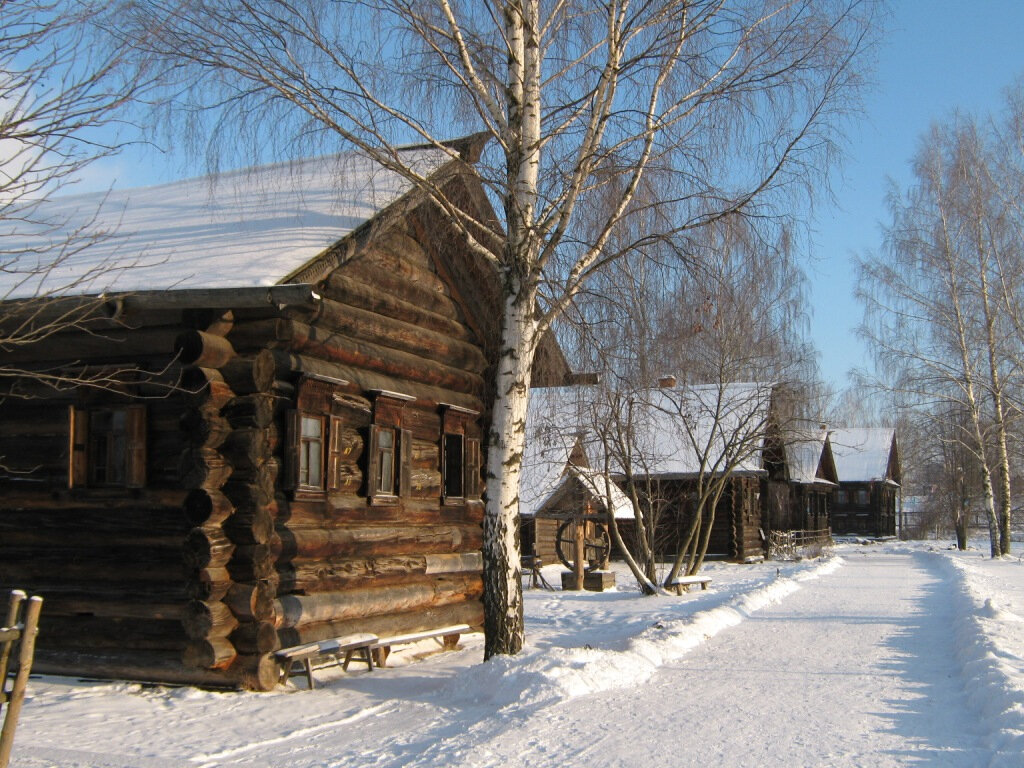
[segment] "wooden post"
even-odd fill
[[[575,590],[583,590],[585,569],[584,561],[585,555],[585,534],[586,518],[580,518],[575,522],[574,531],[574,564]]]
[[[6,628],[16,626],[21,604],[26,598],[26,593],[20,590],[12,590],[10,596],[8,611],[4,622],[1,626]],[[2,694],[7,679],[12,643],[8,642],[0,642],[0,694]],[[0,703],[2,703],[2,696],[0,696]]]
[[[39,616],[42,604],[42,597],[35,596],[28,599],[25,609],[19,644],[18,669],[6,707],[2,729],[0,729],[0,768],[7,768],[13,746],[14,732],[25,695],[25,691],[31,670]]]

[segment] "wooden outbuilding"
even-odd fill
[[[902,479],[900,458],[895,430],[890,428],[846,428],[832,430],[830,437],[838,478],[838,488],[834,491],[831,519],[833,533],[880,537],[896,536],[897,510]]]
[[[63,375],[66,384],[54,389],[31,377],[10,384],[0,403],[0,589],[18,587],[46,596],[35,669],[43,672],[268,689],[280,679],[274,649],[358,631],[386,635],[482,622],[482,472],[500,314],[493,309],[500,288],[492,265],[471,249],[436,204],[404,178],[359,155],[346,155],[113,194],[104,206],[119,223],[118,235],[98,242],[39,279],[0,287],[5,325],[75,317],[55,334],[2,354],[5,365]],[[434,148],[410,148],[404,154],[471,218],[501,231],[472,165],[482,147],[466,139],[455,156]],[[557,345],[546,345],[535,378],[538,384],[559,382],[566,370]],[[95,212],[96,196],[56,200],[69,226]],[[75,376],[95,382],[100,372],[103,386],[75,385]],[[56,296],[72,285],[77,295]]]

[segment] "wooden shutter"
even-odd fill
[[[301,413],[297,410],[289,410],[286,415],[286,433],[284,451],[285,464],[282,482],[284,489],[293,490],[298,488],[300,457]]]
[[[380,427],[376,425],[370,425],[368,429],[368,435],[366,459],[366,494],[368,499],[371,503],[379,493],[379,483],[380,459],[378,445],[378,435]]]
[[[464,491],[466,499],[480,499],[482,495],[480,440],[475,438],[465,438],[464,445]]]
[[[342,445],[341,444],[342,430],[344,422],[342,418],[337,416],[330,416],[329,421],[328,450],[326,488],[330,491],[336,491],[340,488],[339,480],[341,476]]]
[[[147,455],[146,446],[146,407],[141,405],[125,408],[126,419],[125,486],[131,488],[145,488]]]
[[[68,474],[68,488],[86,487],[88,483],[88,471],[89,413],[70,405],[69,410],[69,451]]]
[[[403,497],[409,495],[411,488],[412,456],[412,432],[409,430],[398,430],[399,435],[398,478],[398,495]]]

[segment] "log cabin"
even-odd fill
[[[662,558],[671,559],[682,545],[685,530],[695,514],[696,490],[701,474],[706,480],[722,478],[725,487],[713,518],[705,510],[705,520],[711,523],[708,556],[742,562],[759,560],[765,556],[762,487],[769,474],[772,385],[751,383],[677,387],[674,379],[668,376],[664,385],[634,393],[627,402],[592,387],[549,387],[532,394],[527,427],[528,440],[546,445],[544,450],[528,447],[524,460],[524,496],[546,497],[544,488],[554,488],[551,478],[559,478],[563,464],[551,460],[564,454],[564,444],[552,439],[551,433],[581,437],[588,467],[601,468],[623,489],[630,474],[642,489],[647,503],[659,505],[655,548]],[[618,453],[608,457],[599,434],[616,421],[609,410],[613,407],[620,417],[618,435],[625,438],[632,456],[627,468]],[[541,515],[533,525],[537,552],[553,550],[552,526],[543,524]],[[621,520],[619,527],[628,544],[632,534],[628,521]],[[531,477],[548,479],[529,488]]]
[[[833,492],[832,527],[833,533],[877,537],[896,536],[897,509],[902,482],[900,456],[895,430],[891,428],[845,428],[832,430],[830,438],[838,479],[838,488]]]
[[[481,489],[500,313],[493,310],[501,289],[493,264],[471,248],[439,206],[405,178],[356,153],[108,194],[55,199],[51,219],[69,228],[116,220],[118,228],[47,269],[0,285],[2,322],[9,329],[53,328],[31,344],[3,348],[0,365],[27,375],[5,379],[0,401],[0,589],[22,588],[46,597],[35,667],[40,672],[268,690],[280,680],[274,649],[357,631],[391,635],[455,624],[482,625]],[[482,144],[472,137],[442,149],[408,148],[401,159],[421,170],[467,217],[498,234],[501,227],[472,168]],[[545,340],[533,379],[538,385],[560,382],[566,365],[556,345]],[[37,249],[47,233],[4,233],[5,242],[20,236]]]
[[[766,528],[771,532],[812,531],[821,532],[821,537],[827,539],[830,525],[829,510],[833,494],[838,486],[838,479],[827,427],[823,426],[816,430],[798,429],[784,430],[785,436],[776,450],[779,455],[778,471],[770,472],[766,485]]]

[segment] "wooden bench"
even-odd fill
[[[379,639],[377,635],[366,633],[357,633],[277,650],[274,655],[283,668],[281,683],[285,684],[295,665],[300,663],[307,678],[309,690],[314,688],[313,663],[330,657],[346,671],[353,657],[367,664],[369,670],[373,670],[372,649]]]
[[[387,658],[393,645],[408,644],[431,638],[439,639],[444,650],[453,650],[459,641],[460,635],[471,631],[471,626],[463,624],[443,627],[436,629],[410,633],[377,639],[370,647],[378,667],[382,668],[386,666]]]
[[[700,584],[702,590],[706,590],[712,579],[705,576],[682,576],[675,579],[666,586],[673,588],[678,596],[689,590],[689,587],[696,584]]]

